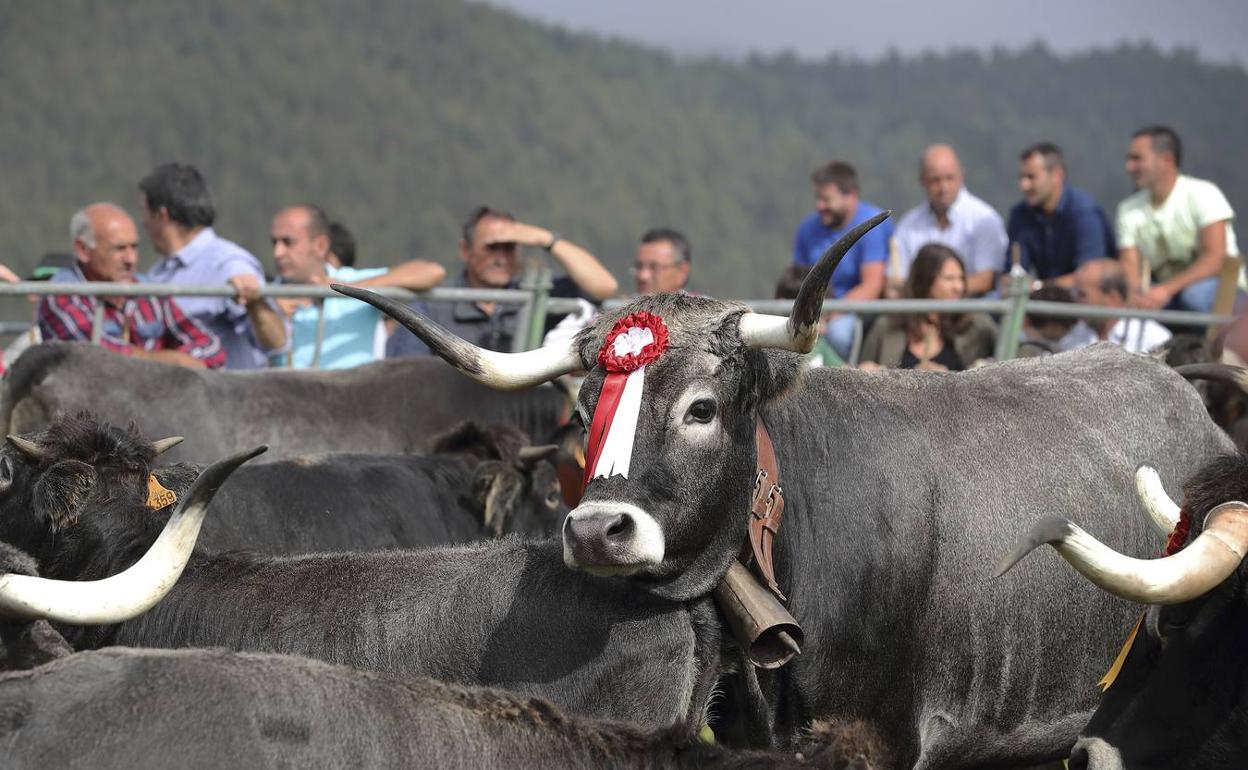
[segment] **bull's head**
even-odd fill
[[[75,530],[85,511],[99,509],[101,504],[131,503],[140,509],[147,496],[149,471],[156,456],[181,442],[180,436],[149,443],[134,432],[98,423],[86,416],[57,418],[45,432],[24,436],[9,436],[0,448],[0,540],[19,546],[39,560],[45,574],[54,572],[57,559],[76,560],[80,554],[67,553],[73,538],[64,536],[67,531]]]
[[[473,469],[468,489],[462,491],[469,507],[479,513],[484,530],[496,538],[511,533],[546,536],[556,532],[568,508],[564,503],[558,472],[552,460],[561,451],[558,445],[530,445],[528,436],[516,427],[505,425],[480,425],[473,421],[465,421],[432,439],[431,449],[435,454],[468,456],[480,461]]]
[[[587,370],[576,409],[585,424],[591,424],[608,373],[597,360],[606,336],[619,319],[641,311],[660,316],[668,332],[668,349],[647,366],[627,474],[607,474],[591,479],[578,506],[568,514],[562,527],[565,563],[598,574],[633,575],[656,594],[677,600],[709,593],[743,543],[747,525],[746,514],[756,469],[755,424],[761,406],[787,389],[799,375],[801,358],[816,342],[821,304],[831,277],[842,256],[861,236],[889,216],[885,211],[853,229],[829,249],[806,278],[789,318],[757,314],[740,304],[680,294],[642,297],[583,331],[572,345],[511,354],[482,350],[462,340],[405,305],[356,287],[334,286],[341,293],[364,300],[395,318],[429,345],[430,349],[477,381],[502,389],[526,388],[572,371]]]
[[[1133,635],[1116,676],[1107,677],[1108,689],[1070,757],[1071,770],[1133,770],[1137,768],[1241,768],[1248,754],[1248,655],[1248,606],[1243,559],[1248,550],[1248,504],[1237,501],[1248,500],[1248,457],[1227,455],[1204,467],[1185,484],[1185,500],[1192,530],[1182,550],[1157,560],[1138,560],[1117,553],[1065,519],[1053,518],[1040,522],[1000,564],[998,575],[1041,544],[1048,544],[1095,585],[1119,597],[1150,605]],[[1180,518],[1180,508],[1169,500],[1155,475],[1145,471],[1136,476],[1143,507],[1165,535]]]
[[[0,553],[0,624],[13,624],[44,619],[73,625],[102,625],[118,623],[146,612],[168,593],[180,576],[190,557],[205,515],[214,494],[236,468],[267,449],[262,446],[215,463],[196,479],[149,548],[125,570],[101,579],[88,581],[56,580],[35,576],[33,561],[25,560],[7,548]],[[6,517],[14,514],[13,510],[5,510]]]

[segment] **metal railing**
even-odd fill
[[[1013,281],[1011,287],[1019,287],[1000,299],[825,301],[822,310],[829,313],[854,313],[861,316],[930,313],[988,313],[1002,318],[996,352],[998,361],[1015,357],[1026,313],[1081,319],[1112,318],[1148,319],[1168,324],[1203,327],[1229,323],[1233,316],[1182,311],[1163,311],[1050,302],[1029,301],[1026,281]],[[520,306],[512,348],[515,352],[539,347],[549,315],[574,312],[582,306],[580,300],[550,297],[551,279],[549,267],[538,265],[526,269],[517,289],[484,289],[457,287],[438,287],[421,293],[399,288],[374,288],[377,293],[400,300],[420,299],[427,302],[489,302]],[[61,295],[80,296],[235,297],[234,289],[226,285],[207,285],[91,282],[79,283],[22,282],[0,284],[0,296]],[[334,299],[343,297],[326,286],[268,284],[260,289],[261,296],[276,298]],[[787,315],[794,304],[791,300],[758,300],[742,301],[754,311]],[[324,303],[318,306],[317,333],[313,359],[318,362],[324,331]],[[0,322],[0,333],[15,333],[30,328],[25,322]],[[104,304],[97,302],[93,324],[97,336],[103,325]],[[618,307],[628,300],[614,299],[603,303],[606,308]]]

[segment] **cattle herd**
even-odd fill
[[[1056,762],[1103,770],[1248,767],[1248,682],[1236,661],[1247,660],[1248,465],[1188,379],[1162,361],[1104,345],[1052,358],[1011,361],[956,374],[803,369],[827,283],[841,255],[883,215],[849,232],[809,274],[789,318],[757,314],[736,303],[682,294],[648,296],[600,317],[569,344],[514,355],[477,349],[402,304],[357,288],[338,290],[376,306],[421,337],[440,358],[391,360],[341,372],[204,373],[121,357],[90,346],[56,343],[31,348],[5,375],[0,406],[9,436],[0,456],[0,767],[630,767],[1025,768]],[[801,628],[800,652],[782,667],[757,666],[715,596],[735,560],[765,583],[772,562],[777,594]],[[783,526],[759,511],[768,462],[761,435],[773,445]],[[1187,374],[1237,385],[1244,373],[1205,364]],[[749,531],[759,519],[768,533],[762,552]],[[1048,544],[1060,559],[1026,554]],[[576,392],[561,382],[585,372]]]

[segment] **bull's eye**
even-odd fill
[[[558,488],[548,493],[545,499],[545,503],[550,509],[554,510],[558,509],[563,500],[562,492]]]
[[[0,456],[0,494],[7,492],[11,487],[13,482],[14,470],[12,462],[8,456]]]
[[[714,419],[716,412],[716,404],[714,399],[700,399],[692,403],[687,411],[686,422],[708,423]]]

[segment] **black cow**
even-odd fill
[[[480,381],[514,389],[580,368],[589,371],[577,403],[582,421],[591,423],[606,378],[604,341],[619,322],[626,344],[607,352],[618,359],[648,340],[668,339],[668,349],[646,366],[628,472],[593,478],[563,527],[565,562],[599,574],[628,574],[644,592],[678,601],[706,595],[743,547],[757,467],[755,429],[760,417],[775,443],[787,506],[775,553],[779,582],[806,634],[805,653],[778,673],[760,673],[781,741],[792,741],[802,721],[822,712],[872,717],[907,767],[932,768],[1047,761],[1065,754],[1095,705],[1090,685],[1114,656],[1114,635],[1129,619],[1129,609],[1089,591],[1072,576],[1018,585],[988,582],[991,564],[984,554],[1006,549],[1014,520],[1039,505],[1058,512],[1098,511],[1119,548],[1141,552],[1152,546],[1151,534],[1137,518],[1115,519],[1135,504],[1127,479],[1138,464],[1152,463],[1169,484],[1230,446],[1187,383],[1163,364],[1105,345],[1072,354],[998,364],[956,374],[818,369],[802,375],[800,352],[814,344],[823,293],[841,255],[883,215],[849,232],[808,274],[790,318],[756,315],[740,304],[684,295],[646,296],[602,317],[569,347],[508,356],[477,349],[403,305],[356,288],[335,287],[391,314],[462,371]],[[649,329],[641,311],[662,318],[666,334]]]
[[[596,581],[561,564],[557,540],[527,541],[511,537],[464,547],[279,557],[244,553],[210,554],[196,549],[178,582],[158,606],[130,621],[100,627],[60,626],[77,650],[112,645],[159,647],[214,646],[297,654],[402,676],[425,675],[465,684],[499,685],[547,698],[576,713],[625,719],[654,728],[680,722],[694,730],[703,720],[707,701],[719,670],[720,634],[709,600],[673,602],[640,594],[622,581]],[[72,581],[95,580],[134,564],[160,535],[168,517],[146,506],[153,449],[133,433],[78,418],[62,418],[32,440],[12,436],[0,452],[0,538],[32,554],[46,577]]]
[[[1067,519],[1054,517],[1039,522],[1001,564],[1002,573],[1041,544],[1049,544],[1095,585],[1116,596],[1148,605],[1120,669],[1076,745],[1069,762],[1071,770],[1134,770],[1146,768],[1239,769],[1248,765],[1248,597],[1243,557],[1248,551],[1248,491],[1248,457],[1236,454],[1215,458],[1184,484],[1185,501],[1172,555],[1152,561],[1130,559],[1105,546]]]
[[[557,451],[555,446],[533,447],[519,430],[506,425],[482,427],[468,422],[434,439],[432,455],[328,454],[242,467],[214,499],[199,542],[208,551],[242,549],[278,554],[422,547],[471,542],[508,533],[548,536],[556,533],[566,511],[554,465],[547,460]],[[163,485],[176,491],[187,487],[196,474],[194,467],[183,464],[155,470]]]
[[[89,767],[94,770],[160,768],[393,768],[443,770],[632,768],[650,770],[713,768],[864,770],[887,767],[862,751],[880,745],[857,726],[815,737],[822,744],[802,754],[737,751],[701,743],[679,728],[647,731],[624,723],[569,718],[549,702],[495,690],[466,689],[423,678],[404,680],[292,656],[212,650],[163,651],[117,648],[74,654],[31,671],[0,675],[0,736],[4,741],[4,766],[10,770]]]
[[[100,419],[119,425],[134,424],[147,436],[186,435],[186,442],[169,453],[168,461],[211,462],[234,451],[239,446],[269,445],[272,449],[262,462],[322,452],[420,453],[434,435],[464,420],[510,424],[542,442],[561,423],[568,407],[565,394],[551,386],[526,393],[504,394],[464,381],[439,362],[426,357],[389,360],[347,370],[235,372],[198,371],[120,356],[98,347],[74,343],[52,342],[30,348],[9,368],[0,393],[0,425],[7,425],[7,433],[23,434],[45,428],[54,417],[89,410]]]
[[[699,743],[681,726],[647,732],[621,723],[571,719],[548,702],[501,691],[456,687],[425,678],[401,679],[291,656],[211,650],[170,651],[120,648],[76,653],[43,618],[9,618],[0,612],[0,637],[9,653],[0,673],[0,730],[5,768],[91,767],[101,769],[257,767],[548,768],[628,767],[647,768],[807,767],[862,770],[886,768],[887,751],[865,724],[814,724],[806,761],[794,755],[732,752]],[[38,577],[32,558],[0,542],[0,593],[15,576]]]

